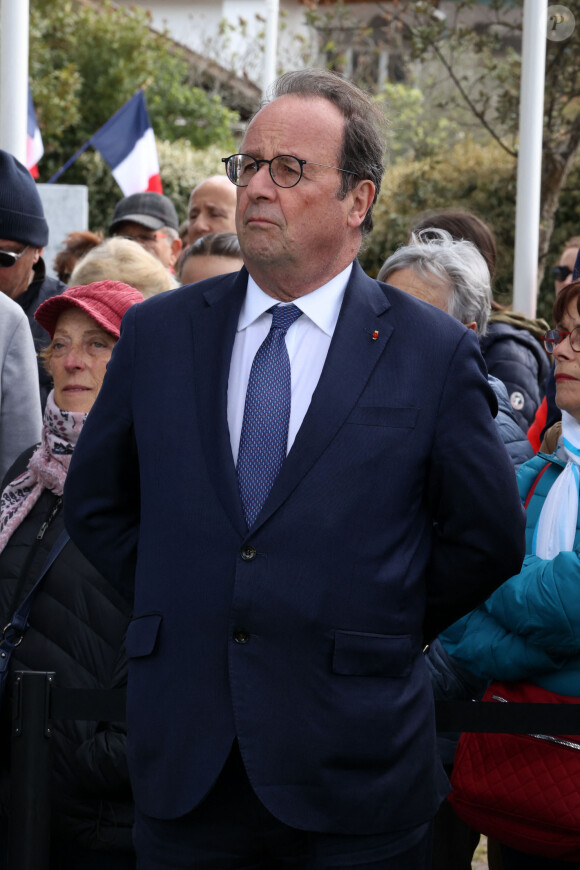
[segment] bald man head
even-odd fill
[[[188,211],[189,222],[187,244],[191,244],[198,239],[210,233],[236,232],[235,218],[236,200],[236,189],[226,176],[215,175],[209,177],[194,188],[190,197]]]

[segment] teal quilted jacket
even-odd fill
[[[519,468],[517,479],[523,504],[534,486],[527,508],[526,535],[526,554],[520,573],[511,578],[495,591],[485,603],[451,626],[439,637],[444,648],[460,666],[483,678],[506,680],[528,679],[538,685],[562,694],[580,696],[580,528],[577,528],[573,552],[560,552],[553,560],[545,560],[531,554],[533,535],[546,494],[565,465],[556,452],[550,456],[539,454]]]

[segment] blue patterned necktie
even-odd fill
[[[294,304],[273,306],[269,311],[273,314],[270,331],[256,353],[252,365],[246,394],[237,465],[238,482],[244,511],[248,527],[252,526],[261,509],[286,457],[291,403],[291,368],[285,340],[287,330],[302,313]]]

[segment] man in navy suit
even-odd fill
[[[134,594],[134,616],[129,628],[128,753],[137,810],[135,832],[139,868],[360,868],[418,870],[429,868],[431,821],[449,787],[436,754],[432,692],[422,653],[424,643],[479,602],[520,567],[523,553],[523,517],[511,466],[494,426],[495,403],[473,332],[438,310],[364,275],[356,260],[383,174],[379,115],[368,97],[343,79],[321,70],[304,70],[278,79],[274,99],[251,120],[238,155],[225,159],[227,175],[237,187],[237,228],[246,268],[150,299],[128,312],[100,394],[75,450],[65,492],[66,522],[73,539],[107,577]]]

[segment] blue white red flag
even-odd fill
[[[26,154],[26,165],[34,178],[38,178],[38,169],[37,165],[44,153],[43,144],[40,131],[36,120],[36,116],[31,92],[29,87],[28,94],[27,131]]]
[[[125,196],[146,191],[162,192],[162,186],[155,139],[149,118],[143,92],[139,91],[112,116],[91,138],[90,142],[100,153],[111,168],[114,177]]]

